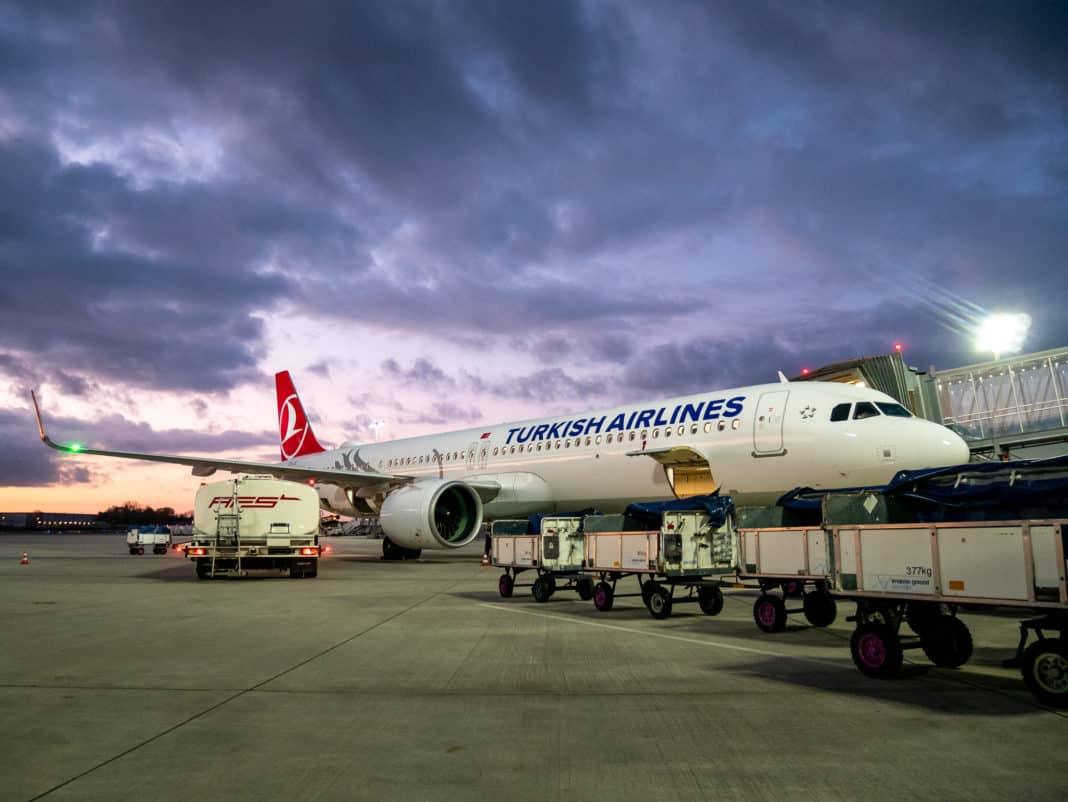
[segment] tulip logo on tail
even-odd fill
[[[299,402],[295,392],[283,401],[279,413],[279,418],[282,456],[284,460],[291,459],[300,454],[307,438],[308,428],[307,424],[300,412]]]
[[[323,448],[316,439],[288,372],[284,371],[276,374],[276,394],[278,406],[278,418],[281,456],[283,461],[291,460],[295,457],[322,452]]]

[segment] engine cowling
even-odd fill
[[[473,541],[482,528],[483,510],[479,495],[469,486],[460,481],[434,479],[418,481],[389,493],[382,504],[379,517],[383,532],[392,542],[409,549],[434,548],[459,548]]]

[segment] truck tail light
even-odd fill
[[[317,547],[303,547],[300,551],[301,556],[313,556],[318,555],[319,551]]]
[[[206,549],[201,547],[195,547],[187,550],[187,554],[194,556],[204,556],[206,553]]]

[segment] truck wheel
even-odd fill
[[[701,610],[707,615],[713,616],[717,615],[722,611],[724,604],[724,600],[722,592],[719,587],[711,586],[703,586],[698,588],[698,599]]]
[[[536,579],[532,587],[532,594],[535,600],[539,603],[544,603],[549,601],[553,591],[548,577],[542,576]]]
[[[211,569],[210,562],[206,560],[197,560],[196,565],[196,574],[198,579],[203,580],[209,579],[211,575]]]
[[[781,631],[785,628],[787,615],[783,599],[776,595],[765,594],[759,597],[754,604],[754,619],[759,629],[765,632],[774,633]]]
[[[816,627],[826,627],[833,623],[836,618],[837,610],[835,600],[824,591],[813,591],[805,594],[803,601],[803,611],[810,624]]]
[[[1043,638],[1030,645],[1025,651],[1022,658],[1021,670],[1026,685],[1039,701],[1052,707],[1061,708],[1068,707],[1068,640],[1061,638]]]
[[[973,650],[973,642],[970,632],[965,624],[955,616],[939,615],[924,626],[921,635],[921,645],[925,654],[937,667],[956,668],[965,664],[971,657]]]
[[[600,582],[595,586],[593,598],[596,609],[603,612],[610,611],[613,605],[614,593],[613,588],[607,582]]]
[[[648,607],[651,614],[654,618],[662,620],[670,617],[672,608],[672,599],[669,590],[663,587],[659,587],[650,594]]]
[[[578,595],[581,600],[586,601],[592,598],[594,594],[594,584],[591,578],[580,578],[576,584],[576,588]]]
[[[857,627],[852,636],[850,646],[853,660],[857,668],[866,676],[879,679],[889,678],[897,675],[901,668],[903,656],[900,640],[893,629],[881,623],[865,623]]]

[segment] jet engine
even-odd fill
[[[378,514],[383,532],[393,543],[408,549],[435,548],[458,548],[470,543],[480,533],[483,517],[482,503],[477,492],[461,481],[433,479],[418,481],[388,493]]]

